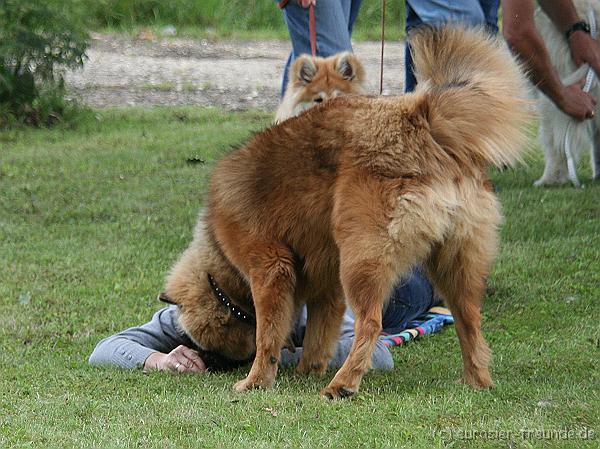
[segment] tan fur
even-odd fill
[[[364,93],[365,72],[362,64],[354,54],[343,52],[327,58],[313,57],[306,55],[302,55],[296,59],[289,69],[289,79],[286,91],[275,117],[275,122],[278,123],[290,118],[311,107],[338,96]]]
[[[355,393],[367,368],[381,328],[381,309],[395,282],[415,263],[425,263],[437,290],[444,296],[454,315],[463,358],[465,383],[482,388],[492,384],[488,368],[490,352],[480,331],[480,304],[491,265],[497,251],[497,229],[501,221],[499,205],[488,184],[488,165],[514,164],[520,157],[523,124],[529,115],[523,74],[503,44],[480,31],[446,28],[424,31],[412,37],[419,83],[415,93],[395,98],[340,97],[259,133],[248,143],[220,161],[211,179],[206,216],[201,221],[193,243],[173,271],[166,285],[168,295],[181,306],[181,325],[203,347],[232,354],[256,342],[256,356],[249,375],[234,386],[237,391],[272,385],[277,371],[277,360],[291,328],[295,310],[305,302],[309,310],[303,356],[298,371],[323,373],[334,348],[346,299],[356,315],[356,336],[350,355],[322,394],[333,399]],[[257,322],[256,335],[229,317],[206,288],[205,272],[211,272],[238,305],[252,307],[247,295],[251,289]]]

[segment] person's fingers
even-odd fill
[[[189,361],[191,361],[193,366],[190,368],[194,371],[206,371],[206,366],[204,362],[201,358],[196,351],[186,347],[181,351]]]
[[[206,365],[197,352],[183,345],[180,345],[169,353],[166,358],[163,369],[178,373],[191,372],[201,372],[206,371]]]
[[[579,89],[583,89],[584,86],[586,82],[586,77],[584,77],[582,78],[573,84],[573,85],[578,87]]]
[[[594,116],[597,103],[596,99],[588,93],[583,91],[582,88],[585,80],[580,80],[566,87],[564,94],[564,101],[561,108],[567,114],[579,121],[591,118]]]
[[[585,93],[586,96],[589,103],[588,104],[587,110],[585,116],[586,120],[587,119],[593,118],[595,114],[595,110],[597,103],[596,99],[590,94],[589,93]]]
[[[168,368],[172,371],[180,372],[181,365],[183,365],[185,361],[181,355],[182,346],[178,346],[178,347],[171,351],[168,356]]]
[[[179,368],[181,367],[182,363],[175,355],[170,355],[166,363],[166,367],[169,371],[178,372],[179,372]]]
[[[184,357],[184,360],[180,362],[188,369],[195,372],[205,371],[206,367],[204,362],[195,351],[183,345],[181,345],[171,352],[171,354],[179,356]]]
[[[174,372],[179,372],[177,373],[185,372],[188,368],[189,361],[179,352],[172,351],[168,356],[165,362],[165,369]]]
[[[180,354],[183,359],[183,363],[182,368],[186,371],[198,372],[201,370],[199,366],[196,365],[195,361],[191,358],[184,354]]]
[[[186,347],[180,347],[170,353],[169,357],[170,357],[169,369],[180,373],[189,372],[199,372],[206,371],[206,367],[203,361],[194,351]]]
[[[171,353],[181,353],[184,349],[188,348],[184,345],[180,345],[171,351]]]
[[[590,65],[598,78],[600,79],[600,60],[596,60],[595,62],[590,64]]]
[[[185,355],[186,357],[190,358],[194,355],[197,354],[192,349],[185,346],[181,346],[181,353]]]
[[[597,104],[597,102],[596,98],[592,95],[588,93],[588,97],[589,96],[593,106],[595,108]]]

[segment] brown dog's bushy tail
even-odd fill
[[[490,35],[483,30],[448,26],[440,28],[424,28],[410,36],[416,75],[418,81],[417,92],[423,92],[427,99],[427,113],[433,138],[448,152],[458,159],[469,159],[486,164],[493,164],[499,167],[515,164],[521,160],[526,135],[524,125],[531,119],[532,111],[527,97],[528,93],[526,80],[523,70],[513,57],[504,42]]]

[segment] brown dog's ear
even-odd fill
[[[293,64],[290,71],[290,81],[294,83],[298,82],[302,84],[307,84],[311,82],[315,75],[317,71],[316,65],[314,63],[313,59],[308,55],[303,54],[296,59]]]
[[[177,303],[164,292],[162,292],[158,295],[157,299],[163,302],[170,304],[177,305]]]
[[[337,72],[341,74],[346,80],[351,81],[356,80],[361,83],[364,76],[364,69],[362,65],[356,56],[350,53],[346,52],[339,55],[336,64],[335,68]]]

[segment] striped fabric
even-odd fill
[[[408,328],[401,332],[396,334],[388,334],[384,332],[380,335],[379,339],[388,347],[397,346],[424,335],[432,334],[440,331],[445,326],[454,323],[454,319],[447,308],[437,306],[432,308],[426,313],[421,315],[414,320],[410,322]]]

